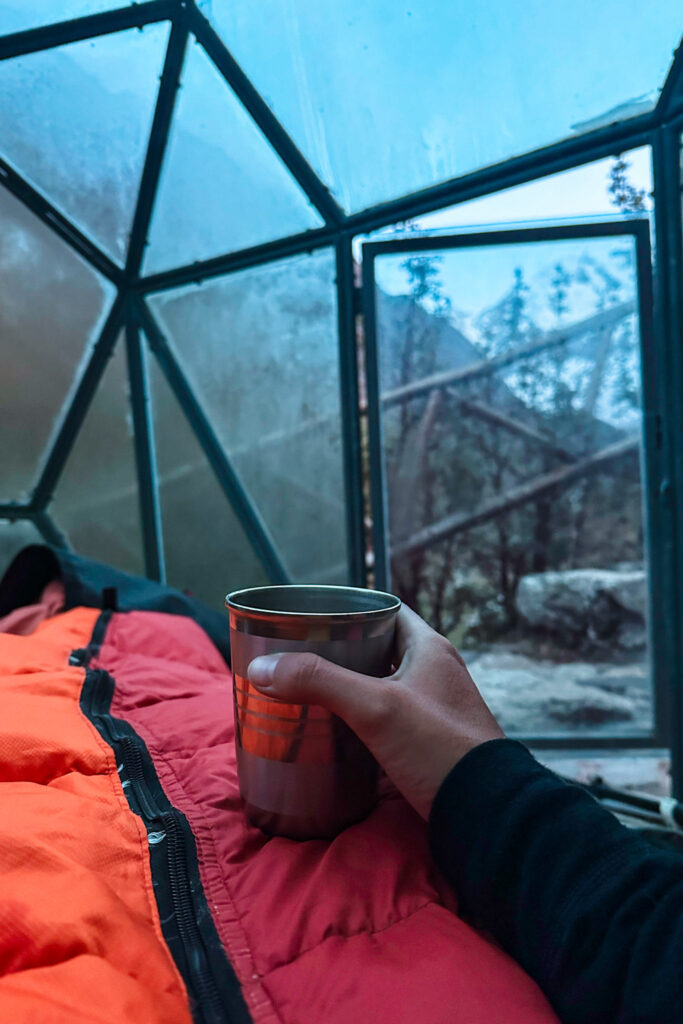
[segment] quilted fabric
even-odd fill
[[[455,898],[431,865],[424,824],[388,784],[374,813],[333,840],[301,842],[264,836],[246,823],[240,806],[233,741],[233,707],[230,675],[214,646],[194,621],[159,613],[133,612],[113,615],[95,663],[111,673],[116,682],[111,714],[126,720],[146,742],[167,797],[188,818],[197,843],[201,876],[216,927],[238,977],[255,1024],[356,1024],[367,1021],[420,1024],[552,1024],[557,1019],[535,983],[506,954],[456,916]]]
[[[18,1024],[190,1024],[191,1019],[184,985],[163,939],[151,880],[146,830],[127,805],[112,752],[80,710],[79,701],[86,670],[69,664],[69,652],[88,644],[99,612],[92,609],[77,609],[44,621],[31,636],[0,634],[0,1021]]]

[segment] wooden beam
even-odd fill
[[[610,446],[574,464],[542,475],[484,504],[472,513],[459,513],[445,518],[416,532],[412,537],[396,543],[391,550],[392,558],[400,558],[420,552],[456,534],[483,524],[531,501],[564,487],[588,475],[594,474],[609,464],[638,450],[639,437],[631,437]]]
[[[379,396],[381,404],[385,408],[423,396],[436,388],[442,388],[464,383],[481,377],[488,376],[523,359],[532,357],[546,351],[568,343],[586,334],[594,333],[615,325],[637,310],[634,302],[624,302],[571,325],[551,331],[512,351],[489,359],[483,359],[466,367],[437,373],[418,381],[403,385]]]
[[[495,426],[517,435],[546,451],[565,462],[576,462],[576,457],[571,452],[559,446],[539,431],[516,419],[507,415],[484,403],[462,399],[458,399],[460,407],[466,412]]]

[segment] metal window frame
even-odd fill
[[[150,578],[162,582],[166,581],[164,545],[156,455],[155,432],[150,396],[146,354],[140,335],[140,327],[130,308],[127,312],[125,326],[127,362],[132,419],[145,566],[146,575]]]
[[[654,317],[649,218],[633,218],[616,221],[473,232],[467,231],[431,237],[418,236],[365,243],[362,248],[364,313],[368,396],[369,452],[371,471],[376,585],[385,590],[391,587],[385,477],[382,437],[382,403],[379,383],[375,269],[376,259],[397,254],[416,254],[561,241],[627,237],[633,240],[637,274],[637,306],[641,349],[643,465],[641,469],[647,543],[650,595],[649,629],[654,703],[652,731],[603,736],[587,734],[577,737],[566,734],[522,737],[523,741],[536,748],[610,749],[616,746],[657,747],[669,743],[666,687],[683,684],[683,659],[676,660],[671,645],[664,643],[663,628],[677,613],[671,596],[675,586],[674,564],[659,557],[661,530],[668,530],[676,544],[676,522],[670,518],[664,523],[662,513],[663,480],[670,479],[671,468],[662,449],[662,422],[664,417],[666,376],[658,354]]]
[[[664,463],[660,486],[660,521],[661,537],[658,556],[670,570],[661,577],[667,589],[665,598],[672,612],[660,625],[658,638],[669,666],[668,677],[664,680],[663,709],[670,726],[671,771],[674,793],[680,798],[683,794],[683,680],[679,669],[683,658],[683,544],[681,516],[683,505],[683,340],[683,177],[681,173],[681,148],[683,137],[683,112],[662,126],[657,135],[653,148],[653,163],[655,178],[655,226],[656,248],[655,302],[664,407],[661,423]]]
[[[169,342],[144,298],[138,298],[135,304],[135,316],[159,365],[204,453],[205,457],[244,531],[246,536],[269,578],[275,583],[289,583],[289,574],[267,527],[212,426],[210,420],[187,377]]]
[[[193,0],[148,0],[0,37],[0,61],[162,21],[172,24],[124,268],[120,266],[5,160],[0,159],[0,183],[94,269],[116,285],[118,293],[51,441],[30,501],[0,504],[0,518],[32,520],[49,543],[66,544],[66,540],[49,516],[49,502],[121,329],[126,330],[132,410],[135,423],[142,520],[147,572],[163,574],[158,486],[142,345],[142,373],[136,359],[141,324],[148,342],[158,328],[144,301],[144,296],[328,247],[335,249],[344,468],[347,504],[348,572],[351,583],[366,583],[356,341],[356,301],[352,247],[353,237],[449,206],[567,170],[644,145],[653,149],[655,194],[657,350],[661,352],[668,393],[664,417],[665,457],[673,467],[670,478],[662,479],[662,528],[667,533],[663,561],[676,566],[683,580],[683,546],[672,524],[683,499],[683,454],[676,440],[683,435],[683,313],[683,262],[681,255],[679,172],[673,155],[683,124],[683,45],[678,49],[655,109],[639,117],[615,123],[360,211],[345,213],[299,150]],[[183,53],[189,34],[197,40],[325,222],[322,227],[146,276],[140,270],[171,124]],[[232,467],[178,361],[171,363],[178,398],[229,500],[252,525],[248,534],[275,581],[287,578],[283,560],[275,548],[244,488],[231,477]],[[683,686],[678,676],[669,680],[673,755],[679,792],[683,792]],[[677,617],[664,640],[680,664],[683,653],[683,595]],[[157,352],[167,352],[156,335]]]

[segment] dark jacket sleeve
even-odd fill
[[[437,793],[430,819],[430,838],[435,861],[457,890],[461,912],[493,935],[543,988],[564,1024],[683,1024],[683,856],[657,849],[624,827],[587,792],[564,782],[539,764],[522,745],[510,740],[495,740],[475,748],[455,766]]]

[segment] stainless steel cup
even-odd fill
[[[247,673],[250,662],[259,655],[287,652],[314,652],[337,664],[369,675],[382,676],[390,673],[396,615],[401,601],[389,594],[356,588],[325,586],[271,586],[233,592],[226,597],[230,620],[238,772],[241,792],[249,820],[269,834],[299,838],[330,837],[366,815],[375,803],[378,766],[364,745],[341,719],[319,706],[289,704],[264,696],[249,683]]]

